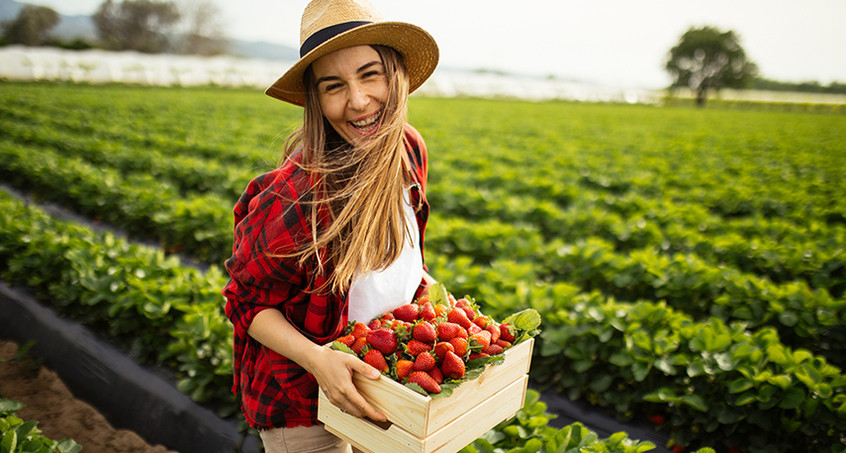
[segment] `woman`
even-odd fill
[[[223,292],[227,299],[226,312],[234,326],[234,391],[241,396],[244,414],[251,425],[259,430],[267,451],[349,451],[349,445],[325,431],[316,419],[318,385],[330,401],[349,414],[381,421],[386,419],[363,399],[352,383],[353,372],[378,380],[379,372],[353,356],[320,347],[338,337],[349,320],[366,321],[420,296],[433,281],[424,270],[422,249],[428,206],[425,196],[427,155],[422,138],[406,121],[407,96],[430,76],[437,63],[439,49],[429,34],[414,25],[383,21],[377,11],[363,0],[314,0],[306,7],[302,19],[300,59],[266,91],[267,95],[304,107],[303,126],[289,138],[280,168],[253,179],[235,207],[235,240],[233,256],[225,262],[231,278]]]

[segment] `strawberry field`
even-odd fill
[[[642,106],[412,98],[409,116],[429,147],[429,200],[433,209],[425,235],[429,272],[456,295],[470,294],[485,313],[499,319],[528,307],[543,317],[530,373],[533,383],[614,413],[621,420],[652,420],[679,450],[711,447],[718,451],[846,451],[846,190],[846,116],[772,111],[699,110]],[[180,373],[179,389],[227,416],[237,411],[231,396],[231,327],[223,315],[223,261],[231,251],[232,207],[249,179],[274,167],[287,133],[296,125],[300,110],[254,91],[1,83],[0,88],[0,182],[28,198],[29,202],[0,190],[0,275],[7,284],[28,287],[42,302],[118,341],[139,361],[163,363]],[[559,446],[562,434],[542,430],[543,416],[536,411],[469,448],[481,451],[527,445]],[[52,217],[38,205],[55,203],[85,221]]]

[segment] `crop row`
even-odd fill
[[[79,225],[55,220],[34,207],[27,205],[0,191],[0,261],[5,269],[0,275],[8,284],[28,286],[42,300],[50,300],[55,309],[114,339],[142,363],[157,362],[171,367],[181,375],[177,387],[197,401],[211,405],[223,416],[232,415],[236,408],[231,392],[231,327],[222,312],[223,306],[219,291],[225,280],[215,266],[205,273],[180,266],[175,258],[166,258],[160,250],[132,244],[109,233],[95,233]],[[510,448],[532,445],[545,447],[550,451],[583,448],[587,451],[627,453],[649,451],[655,445],[630,439],[622,432],[604,440],[578,423],[557,429],[547,425],[553,415],[546,412],[546,405],[538,400],[538,393],[529,391],[524,408],[513,418],[503,423],[462,451],[469,453],[496,448]]]
[[[793,230],[798,239],[791,241],[792,247],[782,245],[784,238],[751,240],[741,235],[727,232],[715,239],[706,237],[698,230],[707,228],[700,222],[698,229],[679,227],[677,223],[662,224],[665,220],[654,218],[659,209],[653,208],[627,218],[596,208],[559,210],[543,201],[512,196],[496,202],[485,199],[473,204],[467,202],[468,193],[453,195],[452,200],[463,200],[487,215],[496,214],[505,221],[530,223],[555,232],[561,240],[571,241],[586,237],[599,237],[614,241],[616,249],[625,250],[660,244],[664,253],[694,253],[710,261],[735,266],[745,271],[764,275],[776,281],[790,281],[799,277],[815,287],[829,289],[835,296],[841,295],[846,287],[846,249],[838,246],[844,241],[837,239],[828,247],[817,248],[821,241],[808,238]],[[4,132],[23,141],[33,141],[35,136],[44,147],[25,146],[4,142],[5,152],[22,156],[27,153],[43,156],[42,161],[52,161],[68,170],[89,164],[98,171],[113,167],[129,179],[164,176],[162,197],[167,197],[167,187],[175,184],[181,195],[188,190],[201,192],[213,185],[219,189],[210,191],[226,199],[236,197],[251,172],[195,159],[175,157],[171,159],[159,153],[128,150],[103,142],[89,141],[79,144],[65,137],[48,139],[29,128],[15,128],[12,123],[4,124]],[[21,185],[41,186],[46,175],[37,168],[38,163],[17,159],[6,164],[9,170],[18,174],[16,179]],[[455,218],[474,218],[472,214],[452,205],[444,194],[448,189],[435,193],[433,202]],[[197,248],[190,248],[200,257],[221,258],[201,246]],[[838,233],[834,237],[846,236],[843,229],[838,228],[828,234]],[[80,207],[86,202],[79,199],[71,204]],[[87,214],[102,218],[100,213],[86,210]],[[175,246],[187,242],[183,240],[164,245]],[[85,160],[69,159],[75,155],[83,155]],[[105,211],[114,211],[114,206],[102,206]],[[54,191],[52,198],[65,196]],[[29,184],[21,178],[29,178]]]
[[[744,435],[758,442],[751,434],[782,419],[801,425],[801,429],[788,425],[793,440],[778,439],[782,447],[805,452],[809,446],[830,445],[835,431],[846,425],[846,381],[837,369],[818,356],[785,347],[770,328],[751,333],[738,323],[728,327],[716,318],[702,323],[658,303],[619,304],[598,294],[571,293],[562,298],[555,285],[535,285],[537,301],[557,301],[542,307],[545,322],[531,376],[570,392],[628,395],[628,397],[593,401],[599,404],[627,405],[623,415],[662,413],[673,418],[672,436],[681,445],[715,445],[711,433],[725,434],[725,446],[736,446]],[[199,401],[216,403],[220,410],[232,410],[229,389],[231,377],[231,327],[223,315],[220,288],[225,279],[214,266],[206,274],[180,266],[174,258],[166,258],[162,251],[131,244],[108,233],[95,233],[76,224],[58,221],[4,194],[0,198],[0,261],[4,262],[3,280],[32,288],[40,300],[50,301],[58,310],[118,340],[141,360],[161,360],[182,372],[179,387]],[[724,408],[747,404],[746,416],[727,419]],[[512,312],[525,302],[512,298],[497,309]],[[799,394],[784,382],[803,385]],[[576,375],[587,380],[577,384],[568,381]],[[722,372],[718,379],[708,379],[716,374],[716,365]],[[571,359],[562,364],[561,354]],[[761,416],[771,422],[762,426]]]
[[[506,255],[511,260],[523,255],[534,263],[534,277],[526,281],[567,281],[588,290],[596,289],[625,300],[646,299],[663,300],[696,316],[718,315],[727,320],[740,319],[759,325],[775,325],[788,344],[809,348],[825,355],[840,365],[845,343],[838,327],[845,316],[842,300],[836,301],[824,290],[813,291],[801,282],[778,284],[728,268],[714,267],[692,254],[669,257],[652,248],[630,251],[624,255],[615,253],[612,245],[595,238],[570,244],[559,241],[545,243],[539,238],[506,228],[504,235],[493,228],[494,222],[466,225],[464,229],[474,232],[468,237],[451,228],[456,222],[442,222],[446,227],[440,237],[436,227],[430,239],[434,253],[445,250],[449,241],[458,241],[458,251],[467,251],[461,243],[481,245],[495,243],[483,261]],[[151,234],[169,250],[188,250],[193,256],[221,263],[231,249],[231,209],[224,199],[208,195],[185,199],[174,189],[166,191],[167,186],[140,173],[125,177],[113,170],[93,166],[81,160],[31,148],[20,148],[6,143],[0,149],[5,164],[0,172],[10,183],[20,187],[31,187],[34,194],[74,206],[80,212],[119,226],[131,234],[146,238]],[[491,235],[499,235],[504,240],[490,241]],[[452,259],[462,255],[451,252]],[[481,286],[485,280],[475,281]]]

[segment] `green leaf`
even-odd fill
[[[13,452],[17,451],[17,434],[15,430],[10,430],[5,434],[0,442],[0,448],[2,448],[2,453]]]
[[[0,400],[0,414],[9,415],[18,411],[25,406],[18,401],[4,398]]]
[[[352,355],[357,356],[357,354],[345,344],[337,340],[332,343],[332,349],[347,353]]]
[[[779,404],[779,407],[785,409],[793,409],[798,408],[805,398],[805,392],[799,387],[794,386],[787,389],[783,398]]]
[[[434,305],[438,304],[449,305],[448,298],[448,292],[445,286],[440,282],[436,282],[429,287],[429,292],[430,302]]]
[[[685,404],[701,412],[707,412],[708,406],[703,397],[699,395],[691,394],[681,396],[680,402]]]

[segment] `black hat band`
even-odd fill
[[[300,49],[300,57],[303,57],[315,48],[332,38],[344,32],[363,25],[373,23],[369,21],[351,21],[333,25],[320,30],[312,34],[302,45]]]

